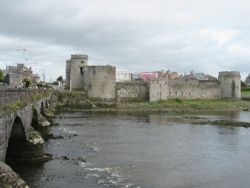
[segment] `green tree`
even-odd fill
[[[245,82],[241,81],[241,87],[244,88],[247,86]]]
[[[51,84],[54,85],[55,85],[55,86],[59,84],[57,83],[59,82],[55,81]]]
[[[56,80],[58,82],[62,82],[63,80],[63,76],[59,76]]]
[[[4,81],[4,77],[3,72],[0,68],[0,82],[3,82]]]
[[[32,82],[31,78],[24,78],[22,81],[22,82],[24,85],[24,87],[29,88],[30,88],[30,87],[32,83]]]

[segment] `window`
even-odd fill
[[[83,67],[80,67],[80,73],[83,74],[84,74]]]

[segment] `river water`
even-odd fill
[[[48,153],[53,154],[54,159],[40,166],[32,166],[20,167],[18,171],[31,187],[38,188],[99,188],[103,187],[132,188],[231,188],[250,187],[250,130],[245,128],[208,125],[194,125],[189,123],[185,120],[186,115],[164,114],[166,113],[129,115],[121,114],[107,114],[78,112],[79,113],[62,113],[58,115],[54,121],[60,125],[49,128],[54,135],[63,136],[63,139],[51,139],[46,142],[44,150]],[[232,119],[250,122],[250,112],[240,112],[225,114],[199,115],[199,117],[204,117],[210,119]]]

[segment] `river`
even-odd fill
[[[99,188],[103,187],[132,188],[223,188],[250,187],[250,180],[249,176],[250,172],[250,130],[245,128],[208,125],[194,125],[186,122],[184,114],[168,114],[164,113],[152,114],[115,114],[93,113],[78,112],[76,113],[59,113],[54,121],[59,124],[49,129],[55,136],[63,136],[63,139],[49,139],[44,146],[47,153],[53,154],[53,160],[42,165],[34,166],[26,166],[18,167],[17,171],[28,183],[33,188]],[[250,112],[238,112],[238,113],[199,115],[199,117],[204,117],[210,119],[231,119],[250,122]]]

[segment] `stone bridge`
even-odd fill
[[[11,162],[24,162],[28,160],[43,160],[45,157],[42,146],[44,142],[43,138],[40,135],[36,130],[37,127],[42,126],[49,126],[50,124],[44,116],[45,111],[50,105],[53,99],[53,92],[49,90],[36,90],[14,89],[6,89],[4,90],[0,90],[0,162],[5,162],[11,166]],[[0,164],[0,175],[3,171]],[[0,186],[1,184],[1,174],[0,176]]]

